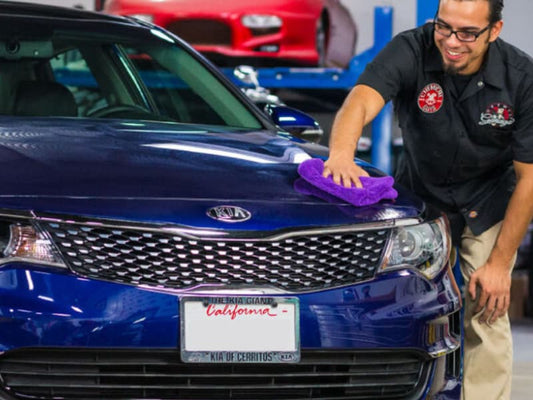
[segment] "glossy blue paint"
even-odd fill
[[[72,275],[65,270],[22,264],[11,264],[0,267],[0,329],[2,336],[0,351],[30,346],[54,346],[172,348],[179,346],[179,298],[187,292],[160,292],[114,283],[84,279]],[[445,338],[437,334],[432,341],[428,342],[430,321],[451,313],[458,307],[458,297],[443,278],[432,283],[414,272],[400,271],[383,274],[370,283],[363,283],[333,290],[297,295],[300,303],[301,348],[416,348],[429,351],[440,345]]]
[[[447,383],[446,387],[441,391],[435,394],[431,399],[438,400],[456,400],[461,398],[461,381],[456,379],[450,379]]]
[[[398,200],[363,208],[350,206],[340,200],[332,203],[298,193],[293,187],[300,162],[315,155],[302,146],[268,131],[217,131],[212,127],[182,124],[72,119],[27,119],[23,122],[12,118],[1,118],[0,139],[0,158],[4,161],[0,173],[0,208],[30,209],[34,211],[131,220],[142,222],[175,223],[192,226],[243,230],[252,229],[274,230],[289,227],[376,222],[399,218],[419,217],[423,210],[421,201],[399,188],[402,193]],[[241,206],[251,212],[253,217],[249,221],[230,225],[207,218],[206,211],[211,207],[226,204]]]
[[[264,109],[270,117],[271,117],[275,124],[286,130],[291,131],[291,129],[299,129],[303,130],[308,129],[318,129],[319,127],[317,122],[310,116],[298,110],[291,108],[291,107],[267,104]]]

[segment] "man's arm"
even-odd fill
[[[481,311],[485,306],[485,310],[480,317],[480,322],[492,323],[507,312],[509,306],[511,281],[510,270],[512,259],[526,233],[533,216],[533,164],[523,163],[514,161],[514,167],[517,177],[517,183],[506,211],[501,230],[494,247],[486,263],[472,274],[469,285],[469,292],[472,298],[476,300],[476,287],[480,288],[478,303],[476,312]]]
[[[342,184],[346,187],[350,187],[354,185],[361,187],[359,176],[369,176],[365,171],[354,163],[354,159],[357,143],[362,134],[363,127],[373,120],[385,105],[384,99],[377,91],[370,87],[365,85],[357,85],[352,89],[335,117],[331,133],[330,144],[330,154],[329,158],[325,163],[323,176],[327,177],[331,175],[335,183]]]

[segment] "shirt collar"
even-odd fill
[[[424,68],[426,72],[443,72],[442,56],[433,41],[426,56],[425,68]]]
[[[500,43],[501,39],[497,39],[497,40],[489,45],[489,49],[481,71],[483,77],[486,84],[489,84],[497,88],[502,89],[503,87],[503,78],[505,74],[505,67],[500,48]]]
[[[433,24],[426,24],[423,29],[424,38],[425,42],[429,44],[428,46],[428,50],[425,56],[424,69],[427,72],[443,72],[443,67],[441,54],[435,44],[434,39],[434,29]]]

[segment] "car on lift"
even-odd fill
[[[106,0],[104,7],[105,12],[136,17],[159,25],[181,37],[219,66],[234,66],[240,64],[248,64],[256,67],[297,65],[310,66],[346,67],[354,54],[357,36],[356,25],[349,11],[337,0],[264,0],[253,2],[246,0],[221,1],[217,0],[164,0],[156,1],[134,0]]]
[[[26,3],[0,2],[0,339],[0,399],[302,399],[459,399],[461,378],[460,295],[450,268],[450,237],[446,218],[399,185],[395,187],[399,197],[357,207],[339,198],[302,190],[299,168],[306,162],[327,158],[327,148],[298,139],[290,133],[317,127],[314,120],[288,107],[269,105],[265,114],[204,57],[172,33],[147,22],[100,13]],[[384,174],[368,164],[358,161],[376,179]]]

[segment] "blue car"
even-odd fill
[[[308,159],[327,158],[327,148],[298,138],[306,132],[319,130],[316,122],[302,113],[280,105],[270,105],[266,112],[250,101],[239,88],[178,37],[146,22],[78,10],[0,1],[0,399],[379,399],[458,399],[461,385],[461,297],[450,267],[450,235],[446,218],[398,185],[398,197],[358,208],[330,195],[318,196],[298,190],[298,166]],[[372,166],[361,162],[372,176],[384,175]]]

